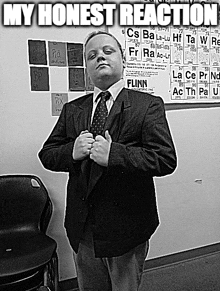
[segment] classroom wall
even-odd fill
[[[156,179],[156,184],[157,194],[161,224],[158,230],[152,239],[152,245],[150,257],[155,257],[190,249],[218,242],[220,238],[220,198],[219,194],[220,188],[220,158],[219,154],[220,134],[220,108],[201,109],[186,110],[168,111],[167,116],[173,136],[176,147],[178,159],[178,166],[176,172],[170,176]]]
[[[28,173],[38,175],[46,185],[54,205],[54,213],[47,233],[56,240],[58,245],[60,280],[64,280],[76,276],[71,249],[67,240],[63,224],[65,208],[65,187],[68,175],[64,173],[53,173],[44,169],[39,162],[37,154],[43,143],[49,134],[58,117],[51,117],[51,101],[50,92],[30,92],[27,46],[27,40],[31,38],[36,39],[83,42],[85,34],[94,29],[92,27],[80,28],[39,28],[33,25],[29,28],[12,28],[0,27],[0,137],[0,174]],[[158,205],[161,224],[151,240],[149,258],[153,258],[218,242],[220,238],[220,197],[219,193],[220,185],[220,157],[219,153],[220,135],[220,108],[214,108],[202,109],[198,108],[183,110],[171,110],[167,112],[167,116],[176,146],[178,158],[178,167],[175,173],[170,176],[156,179]],[[84,93],[72,93],[69,99],[73,99]]]

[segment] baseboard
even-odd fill
[[[192,260],[196,260],[203,257],[210,256],[210,257],[214,254],[220,253],[220,243],[215,243],[217,244],[214,244],[198,248],[169,255],[160,257],[154,259],[150,259],[145,261],[144,272],[146,274],[152,272],[156,272],[160,270],[162,269],[160,268],[169,269],[170,267],[171,266],[175,266],[175,264],[181,264]],[[78,291],[77,278],[74,278],[66,280],[60,282],[60,291]]]
[[[176,253],[169,255],[164,256],[153,259],[146,260],[145,262],[144,271],[146,271],[150,269],[166,266],[173,264],[182,262],[195,259],[209,255],[214,254],[212,253],[220,252],[220,243],[216,243],[216,244],[209,245],[181,252]]]

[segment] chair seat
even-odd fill
[[[39,231],[18,231],[17,233],[13,233],[5,234],[1,235],[0,240],[0,278],[21,274],[38,268],[44,265],[50,261],[53,254],[56,249],[56,242],[51,238],[44,234]]]

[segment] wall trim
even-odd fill
[[[175,110],[195,109],[199,109],[203,108],[203,109],[220,107],[220,102],[212,102],[214,103],[208,102],[198,102],[193,103],[165,103],[165,109],[166,111]]]
[[[208,245],[197,248],[175,253],[169,255],[163,256],[157,258],[151,259],[145,261],[144,271],[146,271],[150,269],[159,268],[165,266],[171,265],[182,262],[196,259],[200,257],[204,257],[212,254],[220,252],[220,243],[216,243],[214,244]]]

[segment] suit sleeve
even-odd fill
[[[163,100],[159,97],[153,99],[147,110],[142,124],[141,137],[141,145],[129,145],[112,142],[110,151],[108,169],[109,171],[114,170],[118,170],[122,172],[128,172],[138,174],[147,174],[151,176],[164,176],[171,173],[175,170],[177,163],[176,153],[166,118]]]
[[[66,110],[66,103],[62,110],[59,118],[49,137],[47,139],[39,153],[39,158],[46,169],[54,171],[58,171],[67,172],[77,170],[77,165],[78,163],[74,161],[72,157],[72,153],[74,142],[74,137],[67,137],[66,121],[67,117]]]

